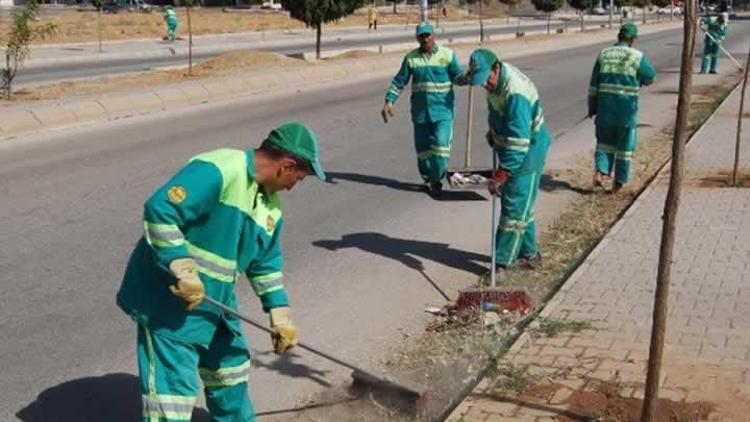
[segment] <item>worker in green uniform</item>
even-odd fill
[[[471,53],[468,76],[471,86],[482,85],[486,89],[489,120],[487,139],[496,157],[497,166],[488,184],[489,193],[501,197],[501,218],[496,235],[496,261],[498,278],[504,277],[504,269],[517,264],[524,267],[536,267],[542,260],[537,246],[534,211],[539,185],[551,139],[543,114],[541,102],[535,84],[517,68],[502,60],[493,51],[480,48]]]
[[[597,57],[591,77],[588,98],[588,117],[595,117],[596,139],[594,185],[598,187],[603,185],[604,179],[609,177],[614,169],[615,176],[613,192],[619,191],[629,181],[632,157],[636,149],[636,130],[638,122],[638,104],[640,87],[651,84],[655,77],[655,71],[644,53],[632,47],[637,37],[637,26],[632,23],[626,23],[621,28],[618,35],[618,43],[602,50]]]
[[[164,19],[167,25],[168,35],[168,39],[170,42],[174,42],[176,38],[176,34],[178,23],[177,15],[171,6],[166,6],[164,14]]]
[[[282,282],[282,257],[280,242],[283,223],[280,190],[290,190],[309,173],[325,179],[319,160],[316,135],[307,127],[299,122],[290,122],[273,129],[257,150],[220,149],[196,156],[149,198],[144,207],[144,233],[131,255],[117,298],[117,304],[137,322],[137,351],[143,402],[143,422],[189,421],[202,381],[208,409],[214,421],[237,422],[255,421],[255,413],[248,394],[249,347],[243,335],[239,320],[202,301],[205,295],[237,310],[234,286],[242,271],[246,274],[265,311],[269,313],[274,351],[280,355],[297,343],[298,331],[292,320],[288,296]]]
[[[706,34],[704,38],[704,46],[702,56],[700,73],[703,74],[708,70],[711,74],[716,74],[718,64],[720,44],[724,42],[728,35],[728,13],[722,13],[718,16],[701,18],[700,27]]]
[[[416,36],[420,47],[407,53],[385,96],[385,104],[381,112],[383,119],[387,124],[389,116],[393,116],[394,105],[411,78],[411,116],[413,124],[415,146],[419,171],[428,191],[438,195],[442,190],[442,180],[445,176],[451,148],[454,117],[454,84],[466,84],[462,79],[463,71],[456,55],[451,49],[436,44],[432,26],[427,22],[421,22],[416,29]]]

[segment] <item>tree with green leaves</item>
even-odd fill
[[[532,3],[537,10],[545,12],[547,15],[547,34],[551,33],[550,32],[550,26],[551,14],[556,11],[560,9],[563,5],[565,0],[532,0]]]
[[[498,0],[499,2],[508,6],[508,12],[506,16],[506,20],[509,24],[510,20],[510,17],[514,12],[516,6],[520,4],[523,0]]]
[[[281,3],[284,8],[290,12],[291,17],[300,21],[316,29],[316,58],[320,60],[320,55],[322,28],[322,24],[335,21],[339,19],[350,15],[365,4],[365,0],[282,0]]]
[[[2,70],[0,85],[0,93],[4,93],[7,100],[12,100],[12,83],[17,74],[18,68],[30,54],[29,45],[31,41],[38,39],[43,39],[53,34],[57,28],[53,23],[40,24],[36,23],[39,10],[39,6],[36,0],[27,0],[23,7],[15,9],[11,12],[12,23],[7,34],[2,38],[5,45],[5,66]]]
[[[629,0],[629,5],[632,6],[642,8],[642,21],[645,25],[646,21],[646,11],[647,7],[651,4],[651,0]]]
[[[97,21],[98,43],[98,50],[101,54],[102,50],[102,26],[101,19],[102,9],[104,5],[104,0],[89,0],[91,5],[96,8],[97,12]]]
[[[598,2],[597,0],[567,0],[568,4],[579,12],[580,16],[581,28],[581,32],[585,32],[585,28],[584,21],[585,11],[593,9]]]

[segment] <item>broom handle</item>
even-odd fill
[[[238,318],[252,326],[271,335],[276,335],[273,331],[265,326],[238,312],[228,307],[222,303],[206,295],[203,300],[211,304],[226,313]],[[298,341],[297,346],[318,356],[342,366],[358,372],[361,372],[375,378],[381,378],[352,364],[348,363],[303,343],[299,342]]]
[[[496,287],[496,243],[495,234],[497,229],[496,226],[496,209],[497,195],[493,193],[491,204],[492,209],[491,216],[491,256],[490,287]],[[493,161],[493,176],[497,168],[497,156],[493,147],[492,151]]]

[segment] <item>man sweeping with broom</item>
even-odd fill
[[[324,181],[325,176],[319,162],[317,140],[313,132],[302,123],[290,122],[273,129],[257,150],[220,149],[196,156],[154,193],[144,206],[144,234],[132,253],[116,302],[137,324],[137,351],[143,403],[143,422],[189,421],[202,383],[212,420],[218,422],[251,422],[257,420],[248,393],[249,349],[237,318],[204,301],[207,296],[233,310],[237,308],[234,286],[239,274],[244,271],[270,318],[274,351],[279,355],[298,343],[298,331],[292,321],[288,298],[282,282],[280,240],[282,228],[282,210],[278,192],[291,189],[311,172]]]
[[[471,86],[481,85],[486,89],[490,129],[486,137],[493,150],[496,165],[488,184],[489,193],[501,197],[501,217],[495,240],[496,282],[505,277],[505,269],[515,265],[534,268],[540,264],[541,256],[537,248],[534,209],[541,177],[551,139],[542,111],[541,103],[536,87],[530,79],[514,66],[502,61],[492,50],[479,48],[471,54],[468,76]]]

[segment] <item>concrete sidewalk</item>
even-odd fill
[[[661,382],[660,397],[682,402],[707,401],[716,405],[708,420],[736,421],[747,420],[750,407],[750,287],[750,190],[724,187],[725,174],[732,167],[740,92],[736,89],[706,125],[695,135],[687,150],[686,180],[679,214],[668,323]],[[583,420],[574,403],[582,391],[590,391],[597,380],[616,383],[623,397],[642,398],[650,337],[651,315],[662,224],[661,220],[669,175],[667,167],[656,179],[566,283],[540,315],[545,318],[572,321],[590,321],[595,328],[577,334],[563,333],[553,338],[522,335],[509,351],[506,359],[515,366],[528,366],[526,377],[534,380],[536,392],[512,396],[491,391],[488,380],[484,380],[451,415],[450,421],[522,421]],[[745,110],[741,165],[745,175],[750,174],[750,117]]]

